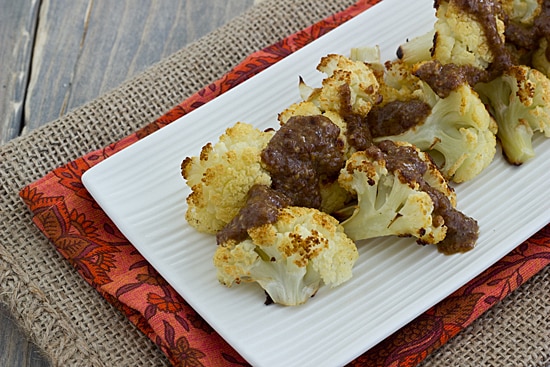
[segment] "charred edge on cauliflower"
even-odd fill
[[[434,54],[434,45],[436,41],[436,33],[434,28],[432,30],[420,36],[414,38],[399,46],[396,52],[397,58],[409,64],[413,64],[431,59]]]

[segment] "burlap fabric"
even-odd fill
[[[18,195],[19,189],[55,168],[86,153],[118,140],[150,122],[193,93],[221,76],[249,54],[353,4],[355,0],[337,1],[267,0],[225,26],[167,58],[111,92],[23,137],[10,142],[0,149],[0,214],[0,301],[6,304],[29,337],[38,345],[54,366],[163,366],[169,363],[160,350],[87,284],[61,256],[32,223],[30,214]],[[422,366],[550,366],[550,297],[548,292],[550,281],[550,269],[546,268],[425,361]]]

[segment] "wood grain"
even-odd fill
[[[12,1],[8,0],[0,0],[0,64],[1,68],[0,77],[0,144],[5,142],[19,135],[21,123],[23,116],[23,109],[32,53],[32,48],[38,12],[38,2],[31,0]]]
[[[50,365],[47,359],[43,357],[35,345],[30,342],[14,320],[13,321],[7,309],[0,303],[0,366],[10,367],[21,366],[44,367],[49,367]]]
[[[38,25],[28,93],[28,102],[25,106],[25,117],[23,122],[25,129],[31,129],[53,119],[111,89],[155,62],[171,54],[193,40],[216,28],[244,10],[251,4],[244,1],[173,1],[153,2],[146,0],[137,0],[109,2],[105,1],[82,1],[70,2],[72,11],[66,11],[67,1],[59,0],[48,0],[41,6],[40,19],[45,20]]]
[[[0,75],[0,145],[59,117],[112,89],[156,62],[229,21],[246,10],[260,0],[167,0],[155,2],[144,0],[99,1],[95,0],[0,0],[0,64],[2,68]],[[0,305],[0,366],[50,366],[19,328],[6,308]]]

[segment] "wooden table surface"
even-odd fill
[[[194,40],[228,22],[260,0],[165,0],[156,2],[145,0],[94,1],[88,0],[0,0],[0,64],[2,68],[0,75],[0,145],[50,121],[116,87],[126,80],[161,59],[173,53]],[[20,330],[5,307],[0,304],[0,366],[49,366],[48,362]]]

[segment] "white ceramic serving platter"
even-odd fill
[[[473,181],[456,187],[459,209],[478,220],[481,232],[477,247],[469,253],[451,256],[443,256],[433,247],[420,247],[411,239],[386,238],[359,244],[360,255],[352,280],[335,289],[322,288],[306,305],[296,307],[264,306],[264,292],[256,284],[241,285],[230,289],[218,284],[211,259],[216,247],[214,237],[198,233],[185,222],[184,215],[189,191],[180,175],[180,163],[187,156],[197,155],[206,142],[215,141],[224,130],[238,121],[250,122],[260,128],[277,127],[276,115],[299,98],[297,84],[301,75],[309,85],[318,85],[323,76],[314,69],[320,58],[329,53],[349,54],[350,47],[380,45],[383,60],[393,59],[398,45],[415,36],[423,34],[433,27],[433,0],[385,0],[384,1],[230,91],[92,168],[82,177],[86,188],[130,241],[162,275],[205,319],[211,326],[254,366],[338,366],[346,363],[373,346],[486,269],[550,221],[549,179],[550,165],[550,139],[535,138],[536,158],[521,167],[513,167],[505,163],[500,154],[485,172]]]

